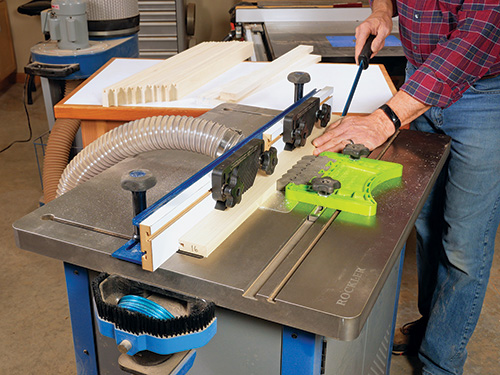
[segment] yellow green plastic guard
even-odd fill
[[[329,195],[321,195],[312,189],[311,184],[296,184],[292,182],[286,185],[285,195],[288,200],[303,202],[366,216],[376,216],[377,202],[373,199],[372,192],[377,186],[384,182],[401,177],[403,168],[401,164],[365,158],[353,159],[350,156],[331,152],[322,152],[320,156],[325,156],[330,160],[326,162],[324,169],[318,171],[317,176],[334,178],[340,182],[341,187],[335,190]]]

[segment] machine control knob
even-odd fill
[[[293,132],[293,137],[294,141],[293,146],[296,148],[303,146],[306,144],[307,134],[306,122],[302,119],[299,123],[299,124],[295,130]]]
[[[268,175],[272,175],[274,172],[275,168],[278,163],[278,159],[277,150],[275,147],[270,147],[270,149],[269,150],[264,152],[261,156],[261,169]]]
[[[243,190],[243,183],[239,180],[235,179],[231,179],[231,183],[225,186],[223,192],[226,197],[225,207],[231,208],[240,203],[242,198]]]
[[[307,72],[295,71],[296,72],[291,72],[287,77],[288,81],[294,84],[294,101],[296,102],[301,99],[302,99],[303,95],[304,84],[310,82],[311,78],[309,74]]]
[[[348,155],[353,159],[360,159],[361,157],[365,157],[369,155],[370,153],[369,149],[362,144],[347,144],[342,152],[343,154]]]
[[[318,192],[319,195],[326,196],[330,195],[337,189],[341,188],[341,183],[337,180],[330,177],[317,177],[311,180],[311,186],[312,190]]]
[[[121,181],[121,187],[126,190],[133,192],[144,192],[151,188],[155,186],[157,182],[156,177],[152,173],[152,172],[146,169],[136,169],[128,172],[123,175]]]
[[[328,104],[324,103],[321,107],[321,109],[317,111],[316,116],[319,121],[320,119],[320,126],[324,128],[325,127],[327,126],[330,121],[331,117],[331,106]]]
[[[146,169],[135,169],[125,173],[121,179],[121,187],[125,190],[131,191],[132,195],[133,211],[134,217],[138,215],[147,208],[146,191],[156,185],[157,181],[156,177],[152,173],[152,172]],[[134,239],[139,240],[140,235],[139,232],[139,228],[135,225]]]

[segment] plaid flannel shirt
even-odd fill
[[[399,17],[401,41],[408,61],[418,68],[401,89],[416,99],[428,105],[444,108],[457,101],[472,84],[483,77],[500,73],[500,0],[392,0],[395,12]]]

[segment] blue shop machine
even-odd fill
[[[42,86],[49,125],[50,129],[55,121],[53,107],[65,94],[65,83],[70,80],[77,80],[86,79],[113,57],[126,57],[135,58],[139,56],[138,37],[140,16],[137,0],[53,0],[50,8],[41,12],[41,20],[42,32],[51,39],[37,44],[31,48],[31,62],[25,68],[25,72],[30,75],[39,75],[42,79]]]

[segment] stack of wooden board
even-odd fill
[[[232,42],[206,42],[198,45],[108,87],[103,90],[103,107],[142,103],[178,100],[193,91],[217,77],[226,71],[252,56],[253,52],[253,43],[236,41]]]
[[[213,97],[226,102],[238,102],[250,95],[285,78],[291,72],[304,69],[312,65],[317,63],[321,60],[321,56],[317,55],[312,55],[313,47],[305,45],[300,45],[268,64],[263,64],[262,68],[247,75],[238,78],[224,85],[214,93],[208,94],[207,98]]]

